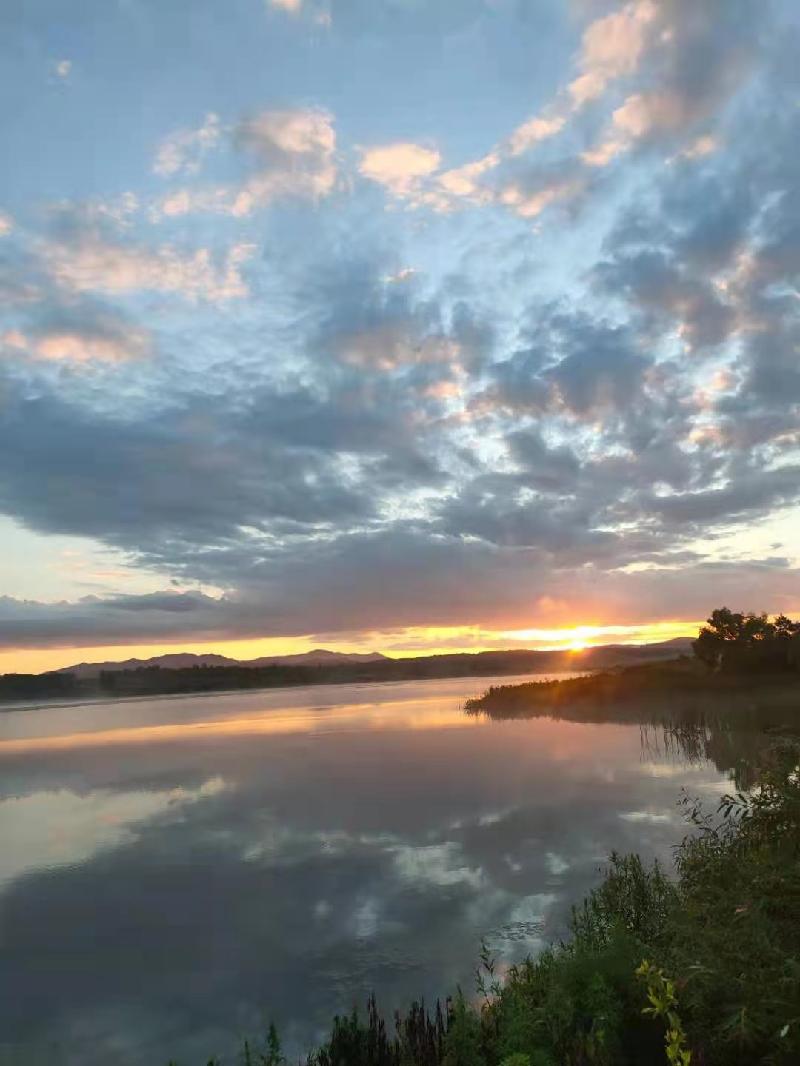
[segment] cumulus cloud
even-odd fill
[[[0,339],[7,352],[41,360],[74,364],[121,363],[146,357],[152,353],[152,336],[143,328],[109,313],[96,312],[60,312],[46,316],[27,334],[15,329],[7,331]]]
[[[482,176],[490,173],[498,165],[500,158],[497,153],[492,153],[482,159],[447,171],[438,176],[438,193],[442,200],[443,205],[460,201],[469,201],[477,203],[486,203],[491,201],[493,195],[490,189],[481,183]],[[434,197],[434,203],[440,202]],[[445,195],[450,201],[444,200]]]
[[[445,212],[467,205],[501,204],[523,218],[536,218],[549,206],[567,204],[581,197],[590,183],[589,175],[579,173],[605,168],[638,147],[660,148],[669,158],[677,149],[684,159],[703,159],[718,144],[715,133],[701,126],[714,120],[753,75],[757,50],[754,10],[738,0],[734,9],[719,0],[703,5],[692,5],[683,0],[633,0],[593,20],[585,28],[576,61],[577,74],[537,112],[481,158],[441,172],[441,159],[416,154],[416,145],[396,145],[396,154],[378,158],[377,165],[386,172],[375,176],[395,198],[405,199],[410,205]],[[584,139],[583,113],[592,110],[607,117],[601,136],[588,145],[562,153],[562,174],[554,174],[546,187],[527,195],[515,173],[515,161],[521,157],[537,157],[553,138]],[[554,168],[552,158],[535,166]],[[619,89],[628,89],[620,102]]]
[[[439,167],[442,157],[437,149],[409,142],[398,142],[392,144],[362,149],[359,171],[363,177],[382,185],[395,197],[406,198],[419,189],[421,180],[435,172]]]
[[[566,122],[566,116],[556,114],[549,117],[543,117],[535,116],[519,126],[511,135],[509,145],[511,155],[515,156],[525,152],[540,142],[554,136],[562,130]]]
[[[154,216],[171,218],[198,212],[209,212],[245,217],[281,198],[304,198],[316,200],[333,193],[337,179],[335,126],[330,113],[317,109],[266,110],[237,124],[231,131],[232,144],[248,157],[251,163],[251,172],[240,182],[213,186],[183,187],[165,195],[155,207]]]
[[[653,0],[634,0],[619,9],[591,22],[583,34],[579,63],[580,74],[569,84],[567,91],[573,107],[580,107],[601,95],[611,81],[635,72],[644,54],[650,29],[657,20],[658,9]]]
[[[144,291],[176,294],[192,301],[203,300],[221,302],[246,296],[248,289],[241,272],[243,266],[256,250],[252,244],[238,243],[227,250],[222,260],[217,263],[210,249],[200,248],[192,252],[183,252],[170,245],[149,248],[142,245],[109,240],[99,231],[77,231],[71,237],[49,243],[43,250],[43,260],[49,273],[59,285],[77,293],[85,292],[115,294]]]
[[[525,219],[535,218],[550,205],[574,198],[585,188],[585,182],[581,177],[565,174],[549,173],[527,175],[511,180],[500,189],[499,202],[513,209],[516,214]]]
[[[573,113],[603,93],[610,82],[635,72],[646,49],[651,27],[657,20],[657,6],[650,0],[634,0],[617,11],[591,22],[584,32],[578,63],[579,74],[555,100],[516,128],[506,139],[480,160],[469,162],[440,174],[436,182],[425,181],[440,169],[441,159],[438,152],[415,144],[401,143],[371,150],[362,154],[361,174],[384,185],[394,197],[409,200],[415,206],[427,206],[439,211],[448,211],[463,203],[501,203],[524,218],[536,217],[549,205],[579,195],[584,185],[575,179],[554,181],[549,188],[527,196],[522,193],[518,184],[510,180],[487,181],[503,162],[525,154],[566,130]],[[593,166],[610,154],[596,149],[583,160]]]
[[[164,177],[170,177],[178,173],[189,174],[198,173],[205,155],[219,144],[222,132],[219,116],[212,112],[207,115],[202,125],[197,129],[176,131],[164,139],[158,149],[153,166],[154,173]]]
[[[286,111],[267,111],[241,123],[236,129],[236,137],[241,145],[251,150],[266,162],[285,157],[296,157],[329,158],[335,149],[336,139],[331,115],[326,112],[315,110],[290,110]]]
[[[148,337],[143,331],[137,330],[129,335],[117,338],[76,331],[48,333],[30,342],[24,335],[17,333],[5,334],[7,346],[28,351],[35,357],[46,360],[80,363],[103,362],[119,362],[139,357],[148,351]]]
[[[601,143],[590,150],[587,161],[600,166],[641,143],[680,141],[695,133],[693,144],[709,146],[714,140],[706,130],[696,134],[697,125],[714,118],[748,80],[754,69],[757,47],[754,25],[755,11],[747,4],[723,5],[718,2],[690,7],[682,0],[670,0],[654,10],[647,21],[654,29],[647,46],[647,63],[642,69],[642,87],[629,94],[613,112],[609,126]]]

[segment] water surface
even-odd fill
[[[5,1066],[163,1066],[171,1057],[188,1066],[231,1053],[238,1039],[274,1018],[291,1052],[308,1048],[338,1011],[347,1010],[374,989],[385,1009],[473,984],[471,976],[482,935],[502,961],[518,959],[563,932],[570,904],[594,884],[611,848],[666,858],[685,830],[676,804],[682,787],[715,800],[726,787],[726,775],[709,762],[664,749],[655,734],[630,725],[590,725],[543,719],[502,722],[464,716],[460,705],[493,679],[465,679],[317,687],[44,708],[0,714],[0,1062]]]

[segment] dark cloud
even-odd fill
[[[672,524],[693,523],[702,524],[719,519],[730,520],[749,512],[766,513],[769,509],[798,501],[800,497],[800,466],[789,465],[768,471],[762,469],[748,471],[724,488],[713,488],[701,492],[663,496],[658,498],[651,497],[646,506]]]
[[[689,130],[710,119],[718,119],[719,112],[756,69],[764,20],[759,10],[746,0],[708,0],[700,5],[687,0],[663,0],[658,6],[661,35],[657,44],[647,56],[641,88],[669,101],[668,117],[663,124],[667,132]],[[656,118],[653,129],[654,136],[662,133],[661,124]]]
[[[242,525],[261,529],[271,518],[309,525],[368,514],[370,503],[334,470],[334,461],[310,445],[284,447],[238,430],[235,418],[222,416],[202,403],[192,407],[182,406],[138,422],[85,411],[52,395],[17,395],[6,395],[0,439],[0,506],[35,529],[95,536],[131,550],[176,540],[210,542],[233,535]],[[284,411],[305,398],[277,396],[272,403]]]
[[[512,410],[554,414],[564,412],[580,419],[622,413],[641,396],[644,374],[650,364],[635,348],[635,337],[627,327],[616,327],[579,312],[551,311],[543,307],[539,312],[540,318],[529,334],[530,346],[520,349],[509,360],[495,364],[490,370],[490,385],[484,397],[487,401]]]
[[[660,251],[649,249],[630,254],[619,251],[613,263],[602,263],[596,268],[595,276],[603,292],[610,296],[621,298],[659,317],[661,329],[678,330],[686,343],[694,349],[720,344],[727,339],[735,325],[735,311],[704,278],[680,269]]]

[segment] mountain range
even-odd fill
[[[482,659],[488,664],[494,660],[504,673],[506,665],[500,666],[500,660],[508,660],[510,667],[519,664],[521,672],[530,669],[600,668],[621,663],[657,660],[690,653],[691,638],[677,638],[669,641],[642,645],[598,645],[577,653],[567,650],[551,651],[515,649],[470,653],[452,653],[443,655],[421,656],[406,660],[394,660],[378,652],[364,653],[343,653],[322,649],[314,649],[309,652],[282,656],[266,656],[248,660],[240,660],[218,654],[170,653],[149,658],[76,664],[52,672],[62,674],[70,674],[79,679],[97,678],[103,673],[135,671],[142,669],[183,670],[195,667],[235,667],[240,668],[289,667],[342,667],[360,664],[403,663],[413,671],[413,664],[433,663],[470,666],[467,673]]]
[[[131,658],[126,660],[95,663],[80,663],[59,669],[53,673],[71,674],[82,679],[98,677],[101,673],[156,668],[176,670],[194,667],[250,667],[254,668],[270,666],[303,666],[314,667],[338,665],[348,663],[372,663],[388,658],[377,652],[359,654],[341,653],[323,649],[314,649],[305,653],[281,656],[266,656],[248,660],[240,660],[218,654],[169,653],[145,659]]]

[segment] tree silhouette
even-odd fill
[[[800,623],[780,614],[771,623],[766,613],[734,612],[725,606],[714,610],[693,644],[694,655],[711,669],[729,672],[780,672],[799,669],[800,665]]]

